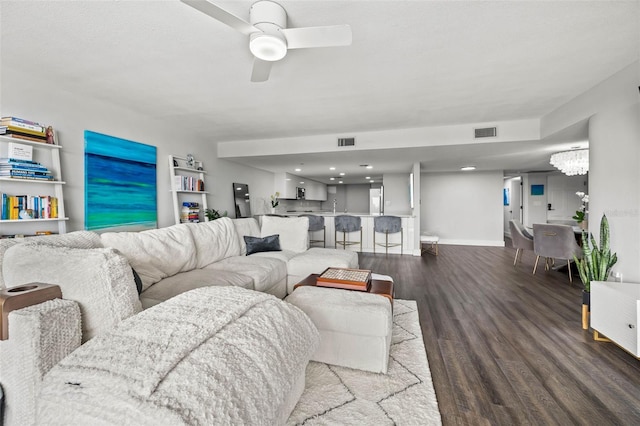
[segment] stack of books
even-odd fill
[[[3,220],[34,219],[52,219],[58,217],[58,198],[51,196],[10,195],[3,193],[1,194],[0,217]]]
[[[47,129],[39,123],[15,117],[2,117],[0,120],[0,135],[13,138],[38,142],[47,143]]]
[[[180,216],[180,223],[195,223],[199,222],[199,211],[200,213],[199,203],[195,202],[183,202],[183,205]]]
[[[54,179],[51,172],[46,167],[35,161],[10,158],[0,158],[0,177],[5,177],[25,179],[45,180],[49,181]]]

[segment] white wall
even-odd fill
[[[1,79],[2,95],[0,99],[1,114],[22,117],[54,126],[60,143],[63,147],[61,152],[62,176],[67,183],[64,189],[66,214],[71,218],[66,229],[70,231],[84,229],[84,130],[90,130],[150,145],[157,146],[157,179],[158,227],[173,225],[173,207],[169,191],[168,154],[185,155],[190,152],[198,159],[203,161],[208,173],[205,181],[207,190],[211,193],[208,198],[209,206],[219,210],[228,210],[232,216],[234,209],[232,189],[232,182],[246,183],[250,187],[252,208],[256,213],[262,197],[267,199],[273,190],[273,174],[217,158],[214,142],[191,136],[188,130],[152,117],[146,116],[144,112],[129,110],[103,102],[96,98],[57,90],[54,86],[3,66]]]
[[[405,215],[411,213],[409,190],[409,173],[390,173],[383,175],[384,197],[384,213],[387,215],[401,214]]]
[[[503,212],[502,199],[503,177],[502,171],[491,172],[453,173],[423,173],[421,177],[421,210],[420,227],[423,232],[428,232],[439,236],[442,244],[457,244],[499,246],[504,246],[503,229]]]
[[[534,223],[547,223],[547,196],[548,192],[547,179],[547,173],[531,173],[522,175],[523,181],[523,195],[524,217],[524,225],[531,228]],[[543,195],[531,196],[531,185],[544,185],[544,191]]]
[[[640,84],[640,63],[636,60],[633,64],[544,117],[541,121],[543,125],[541,132],[546,135],[560,130],[584,118],[589,118],[590,161],[589,184],[589,229],[599,239],[599,222],[604,212],[608,216],[611,229],[611,246],[613,251],[617,252],[619,260],[614,270],[623,273],[623,281],[640,282],[640,167],[640,97],[638,88]]]

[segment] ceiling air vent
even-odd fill
[[[349,137],[351,138],[338,138],[338,147],[344,147],[351,146],[355,146],[355,138],[353,137]]]
[[[495,127],[491,127],[487,128],[478,128],[474,129],[475,133],[475,138],[479,138],[496,137],[497,135],[497,128]]]

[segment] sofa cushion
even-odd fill
[[[246,247],[245,242],[243,237],[245,236],[260,237],[261,235],[260,226],[255,218],[242,218],[238,219],[234,219],[232,220],[236,229],[239,239],[241,254],[242,256],[246,255]]]
[[[191,232],[195,243],[196,259],[196,268],[202,268],[210,264],[228,257],[241,255],[240,245],[235,227],[231,219],[225,217],[213,221],[196,223],[185,224]]]
[[[299,253],[287,250],[282,250],[280,251],[275,251],[255,253],[250,256],[255,257],[263,257],[275,259],[278,259],[286,263],[293,258],[299,255]]]
[[[155,284],[142,293],[140,297],[143,309],[146,309],[180,294],[187,291],[198,288],[212,286],[234,286],[249,289],[253,289],[253,278],[236,272],[220,270],[200,269],[196,269],[191,271],[179,273],[173,276],[164,279]]]
[[[129,261],[131,265],[141,277],[143,284],[143,291],[162,279],[176,274],[194,269],[196,265],[196,250],[193,235],[185,223],[165,228],[149,230],[140,232],[111,232],[100,234],[104,246],[114,248],[121,252]]]
[[[222,270],[226,271],[239,272],[252,278],[253,280],[254,290],[265,292],[280,282],[286,280],[287,274],[286,264],[281,260],[269,258],[252,256],[238,256],[225,259],[207,266],[204,270]]]
[[[279,234],[267,236],[262,238],[258,237],[244,236],[244,239],[246,247],[246,256],[256,253],[265,252],[281,251],[279,240]]]
[[[283,250],[288,250],[300,253],[305,252],[309,246],[309,238],[308,233],[309,221],[307,217],[291,217],[287,218],[272,216],[263,216],[262,221],[261,236],[266,236],[275,234],[279,234],[280,238],[280,245]]]
[[[7,285],[14,286],[35,282],[42,282],[59,285],[64,299],[74,300],[79,304],[82,318],[83,342],[94,336],[111,329],[122,320],[142,310],[136,289],[132,270],[126,258],[113,249],[85,249],[19,244],[7,250],[3,270]]]
[[[21,244],[39,245],[42,244],[59,247],[84,248],[98,248],[103,247],[100,237],[97,233],[89,231],[76,231],[66,234],[39,236],[36,238],[24,238],[0,239],[0,289],[5,287],[2,272],[3,259],[5,251],[14,245]]]

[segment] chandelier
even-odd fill
[[[557,168],[565,174],[569,176],[580,175],[585,175],[589,170],[589,149],[577,149],[579,150],[574,150],[555,153],[551,155],[550,164]]]

